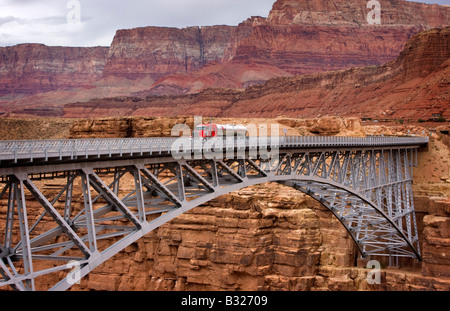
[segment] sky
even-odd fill
[[[190,26],[225,25],[236,25],[252,16],[267,16],[275,0],[0,0],[0,46],[9,46],[22,43],[40,43],[52,46],[109,46],[117,30],[149,26],[161,26],[182,28]],[[450,5],[450,0],[417,0],[417,2],[444,4]]]

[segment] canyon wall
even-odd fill
[[[272,9],[268,17],[268,22],[275,25],[290,25],[294,24],[311,25],[352,25],[357,24],[363,26],[368,26],[367,19],[367,15],[371,9],[367,8],[369,1],[363,0],[356,0],[352,1],[338,0],[331,1],[321,0],[310,1],[288,0],[277,0],[274,4]],[[446,7],[415,2],[409,2],[401,0],[392,0],[390,1],[379,1],[381,8],[381,24],[397,26],[400,25],[413,25],[423,29],[438,28],[447,26],[450,12]]]
[[[265,85],[252,87],[245,90],[240,97],[227,112],[231,115],[239,114],[245,116],[255,113],[260,116],[264,115],[272,117],[280,112],[290,116],[315,116],[324,114],[382,118],[412,118],[416,119],[421,118],[427,119],[434,114],[443,114],[448,118],[450,114],[448,107],[450,100],[449,94],[450,88],[449,80],[450,60],[450,27],[439,30],[432,30],[423,32],[410,39],[406,44],[398,59],[379,67],[354,68],[349,70],[288,78],[270,79]]]
[[[243,88],[254,85],[275,77],[307,74],[372,65],[380,65],[395,59],[402,50],[406,41],[419,32],[433,28],[441,28],[449,25],[450,15],[450,7],[413,3],[401,0],[381,2],[381,24],[370,25],[367,20],[367,16],[370,11],[365,0],[351,1],[332,1],[320,0],[310,1],[288,0],[277,0],[274,5],[267,19],[261,19],[254,23],[250,35],[242,39],[237,48],[235,56],[225,65],[212,64],[189,76],[169,76],[157,81],[147,93],[161,95],[161,88],[168,94],[194,93],[200,90],[197,84],[201,83],[203,88],[212,87]]]
[[[145,96],[146,92],[137,92],[134,97],[107,98],[65,105],[63,113],[66,117],[114,116],[120,115],[137,116],[184,116],[188,111],[190,115],[201,115],[207,117],[247,117],[274,118],[279,116],[296,117],[316,117],[322,115],[356,116],[370,118],[428,120],[434,114],[441,114],[446,118],[450,118],[450,112],[448,108],[450,101],[450,26],[439,30],[435,29],[423,32],[410,39],[396,60],[381,66],[374,66],[300,76],[271,79],[263,84],[249,87],[244,90],[220,89],[208,89],[198,93],[174,96],[161,96],[149,95]]]
[[[23,44],[11,47],[0,47],[0,96],[4,95],[21,94],[31,94],[78,87],[89,87],[101,77],[105,66],[108,53],[108,47],[79,48],[69,47],[50,47],[39,44]]]
[[[236,26],[222,26],[192,27],[181,29],[176,28],[148,27],[125,30],[119,30],[116,34],[110,48],[104,73],[105,77],[110,75],[134,79],[140,77],[149,75],[155,79],[174,73],[187,73],[198,70],[211,62],[217,62],[221,63],[229,61],[234,55],[239,42],[250,34],[252,25],[249,21]]]
[[[267,18],[253,17],[236,26],[218,26],[179,28],[147,27],[117,31],[110,47],[78,48],[49,47],[35,44],[25,44],[0,49],[0,95],[9,95],[0,97],[0,111],[33,114],[38,110],[23,111],[32,104],[33,108],[59,106],[76,101],[78,97],[84,101],[95,98],[137,93],[141,96],[150,95],[176,95],[199,92],[208,88],[246,88],[253,85],[259,85],[272,78],[383,64],[397,58],[408,39],[423,30],[448,26],[450,18],[450,7],[413,3],[401,0],[382,2],[382,21],[380,25],[369,25],[366,19],[368,11],[366,0],[350,1],[324,1],[277,0]],[[52,113],[47,110],[40,114]]]

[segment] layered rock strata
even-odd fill
[[[410,39],[398,59],[382,66],[357,68],[341,71],[335,71],[319,74],[272,79],[261,85],[256,85],[241,91],[228,89],[208,89],[195,94],[172,96],[145,96],[146,92],[139,92],[133,97],[97,99],[88,102],[69,104],[64,107],[64,117],[115,116],[119,114],[135,116],[180,116],[189,111],[191,115],[200,115],[208,117],[259,117],[272,118],[280,116],[309,118],[326,115],[356,116],[364,118],[429,120],[435,113],[446,118],[450,118],[448,106],[450,102],[450,27],[446,28],[430,30],[419,34]]]
[[[22,44],[11,47],[0,47],[0,96],[5,95],[30,94],[83,87],[89,88],[101,78],[106,62],[109,48],[105,47],[79,48],[71,47],[51,47],[40,44]]]
[[[26,103],[33,102],[34,106],[45,107],[74,101],[68,90],[86,95],[77,97],[92,99],[114,88],[113,94],[131,94],[130,85],[139,85],[138,89],[152,95],[167,95],[195,93],[211,87],[242,88],[260,84],[272,78],[373,65],[381,65],[396,58],[409,38],[421,31],[448,26],[450,18],[450,7],[415,3],[401,0],[382,2],[381,23],[377,25],[370,25],[367,20],[367,1],[325,1],[277,0],[267,18],[253,17],[236,26],[218,26],[179,28],[145,27],[118,31],[110,47],[80,48],[50,47],[33,44],[26,44],[0,49],[0,95],[15,95],[1,98],[2,110],[24,109]],[[45,92],[47,96],[22,96]],[[31,114],[37,110],[25,112]]]

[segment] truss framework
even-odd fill
[[[78,275],[82,277],[138,239],[183,213],[222,195],[253,185],[270,182],[278,182],[295,188],[318,200],[338,218],[354,240],[362,256],[383,256],[420,258],[420,254],[411,183],[417,148],[411,147],[312,149],[283,149],[269,158],[257,156],[232,157],[221,159],[178,160],[168,157],[140,159],[132,161],[119,159],[105,162],[87,162],[56,166],[41,166],[40,171],[24,169],[5,177],[0,185],[0,200],[7,203],[0,207],[4,218],[0,219],[0,286],[8,285],[17,290],[36,290],[36,279],[51,274],[60,275],[60,280],[51,286],[50,290],[65,290],[72,286],[69,262],[76,262],[79,267]],[[44,186],[51,197],[44,196]]]

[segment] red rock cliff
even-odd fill
[[[98,80],[102,73],[106,62],[106,58],[108,51],[107,47],[80,48],[68,47],[51,47],[39,44],[22,44],[10,47],[0,47],[0,95],[13,93],[18,94],[30,94],[61,89],[77,87],[88,85]]]
[[[204,87],[231,87],[240,88],[259,83],[274,77],[306,74],[364,66],[383,64],[398,57],[408,39],[421,31],[450,25],[450,7],[413,3],[401,0],[391,1],[381,1],[381,25],[369,25],[367,18],[369,11],[366,0],[350,1],[333,1],[317,0],[313,1],[297,0],[277,0],[267,19],[260,19],[253,27],[251,34],[240,42],[236,50],[236,54],[230,62],[223,66],[212,65],[188,76],[170,76],[156,82],[149,94],[162,94],[161,89],[172,94],[199,92],[199,82]]]
[[[226,62],[233,58],[238,44],[241,39],[249,35],[252,24],[244,23],[237,27],[229,26],[191,27],[182,29],[174,28],[148,27],[125,30],[118,30],[111,46],[104,74],[131,78],[135,78],[149,75],[153,78],[158,78],[167,74],[192,72],[201,68],[206,64],[214,61]]]
[[[101,86],[104,91],[114,86],[115,94],[126,95],[139,91],[138,95],[176,95],[199,92],[208,88],[245,88],[263,83],[272,78],[299,75],[373,65],[380,65],[396,59],[409,39],[422,30],[449,25],[450,17],[450,7],[415,3],[402,0],[381,1],[381,25],[369,25],[366,19],[368,11],[367,1],[277,0],[267,18],[253,17],[237,26],[190,27],[186,29],[149,27],[118,31],[110,48],[63,48],[38,45],[23,45],[0,49],[0,95],[13,93],[26,94],[85,86]],[[38,98],[2,98],[3,108],[8,111],[34,103],[33,108],[54,106],[58,96],[58,104],[70,103],[71,97],[66,94],[53,94]],[[103,93],[100,89],[87,91],[85,96],[78,96],[84,100],[101,97]],[[130,85],[138,86],[139,90],[130,91]]]
[[[336,0],[332,1],[324,0],[316,0],[312,1],[302,0],[277,0],[274,5],[268,17],[268,22],[273,25],[312,25],[316,26],[325,25],[351,25],[368,26],[367,19],[367,13],[372,10],[367,8],[369,0]],[[393,26],[404,25],[411,25],[422,29],[439,28],[447,25],[450,18],[450,9],[449,7],[412,2],[401,0],[392,0],[386,1],[380,0],[381,12],[381,25],[389,25]]]
[[[270,118],[279,116],[298,117],[316,117],[320,115],[332,115],[395,119],[406,118],[427,120],[434,114],[442,114],[446,119],[450,118],[449,102],[450,78],[450,26],[440,30],[435,29],[423,32],[410,39],[398,59],[382,66],[373,66],[301,76],[270,79],[266,83],[249,87],[243,91],[220,89],[209,89],[195,94],[172,96],[148,96],[140,98],[104,99],[93,100],[89,102],[69,104],[64,107],[64,115],[68,117],[114,116],[119,112],[123,115],[148,116],[167,116],[198,115],[214,117],[253,117]]]

